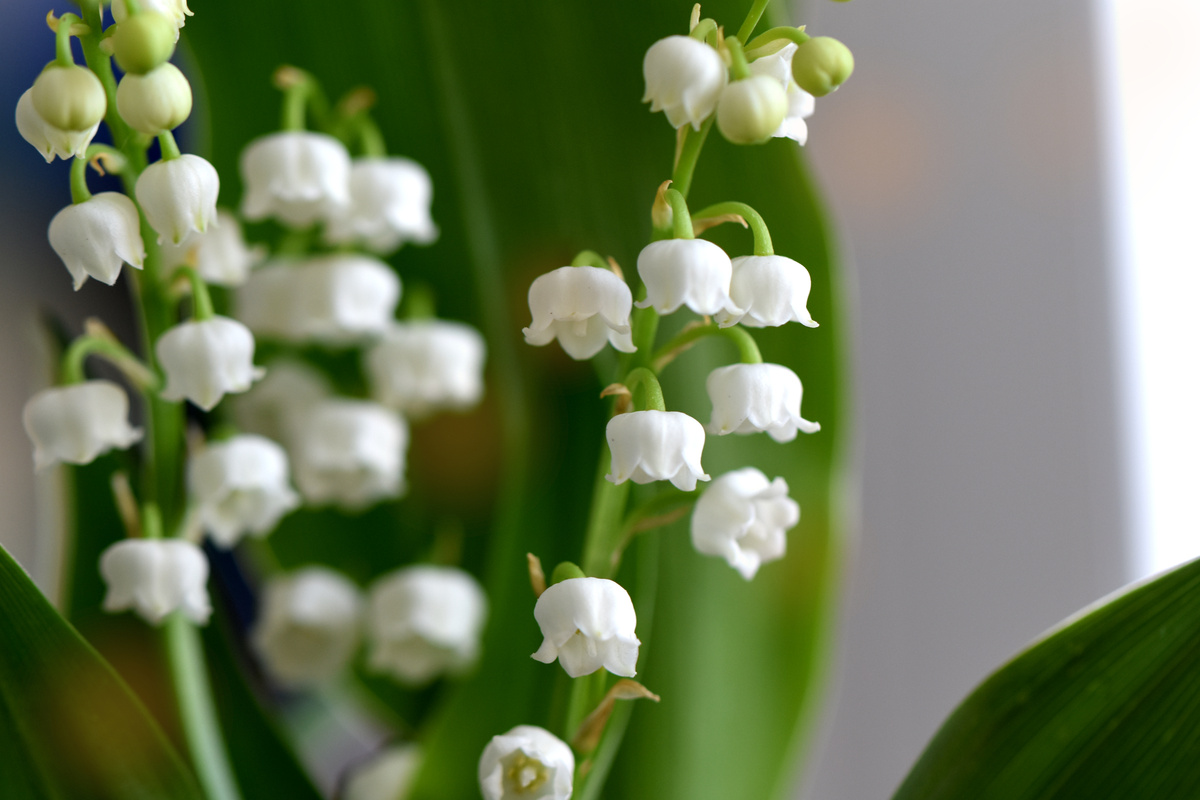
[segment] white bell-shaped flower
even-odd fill
[[[203,233],[217,219],[216,204],[219,188],[219,177],[214,167],[203,158],[189,153],[174,158],[156,162],[148,166],[139,177],[135,186],[135,195],[150,224],[159,235],[159,243],[181,244],[193,231]]]
[[[576,360],[588,359],[595,355],[608,343],[621,352],[632,352],[636,350],[631,338],[630,315],[632,308],[632,296],[628,285],[611,271],[590,266],[572,267],[559,268],[536,278],[530,286],[528,298],[532,319],[529,327],[523,329],[526,343],[537,346],[545,345],[557,338],[565,352]]]
[[[704,43],[688,36],[673,35],[655,42],[645,54],[643,69],[646,87],[642,102],[651,102],[651,112],[664,111],[671,125],[678,129],[689,123],[698,131],[701,124],[714,110],[728,80],[726,64],[715,49]]]
[[[640,484],[667,479],[680,490],[691,491],[695,489],[697,480],[707,481],[711,477],[704,473],[701,460],[705,439],[704,427],[697,420],[681,412],[647,410],[619,414],[610,419],[606,429],[606,436],[611,452],[611,473],[605,477],[616,485],[628,480]]]
[[[492,738],[481,755],[478,772],[480,787],[484,800],[569,800],[573,791],[575,762],[571,747],[542,727],[519,725],[505,733]]]
[[[362,599],[356,586],[344,576],[325,567],[313,566],[271,579],[264,588],[257,618],[250,635],[251,644],[269,675],[280,684],[290,687],[313,686],[336,676],[349,664],[359,641]]]
[[[318,371],[306,363],[289,360],[270,361],[264,378],[253,386],[249,391],[234,398],[232,404],[233,417],[239,428],[281,442],[290,447],[300,429],[299,424],[305,415],[312,407],[332,394],[332,389],[327,379]]]
[[[727,473],[715,479],[696,502],[691,519],[691,540],[696,550],[704,554],[722,557],[748,581],[754,577],[761,564],[782,558],[786,551],[786,532],[800,520],[800,506],[788,496],[788,485],[781,476],[771,481],[758,469],[748,467]]]
[[[557,658],[568,675],[575,678],[590,674],[601,668],[613,674],[626,677],[634,677],[640,643],[635,634],[636,612],[628,592],[619,584],[607,579],[583,577],[563,580],[548,587],[539,597],[535,605],[534,615],[544,637],[541,646],[531,657],[547,665]]]
[[[682,304],[700,315],[712,315],[724,309],[738,310],[729,296],[732,268],[730,258],[719,246],[703,239],[670,239],[653,242],[643,248],[638,257],[638,272],[646,287],[646,299],[637,303],[638,307],[652,306],[661,314],[673,314]]]
[[[297,485],[308,505],[336,503],[349,510],[358,510],[384,499],[398,497],[404,490],[403,475],[409,436],[406,423],[398,414],[377,404],[359,400],[331,399],[314,404],[300,419],[290,441],[290,447]]]
[[[790,43],[776,53],[757,59],[750,64],[750,71],[757,75],[768,75],[777,79],[785,90],[788,106],[786,115],[773,135],[777,138],[791,138],[801,145],[806,143],[808,133],[806,119],[811,116],[815,109],[815,98],[796,84],[792,74],[792,58],[797,48],[796,43]]]
[[[178,245],[164,245],[163,250],[164,263],[169,267],[187,263],[193,266],[206,283],[228,287],[240,286],[246,282],[253,268],[262,261],[266,254],[266,248],[261,245],[248,245],[243,236],[241,224],[233,213],[218,207],[216,221],[202,234],[194,233]]]
[[[297,300],[295,292],[298,264],[294,259],[281,258],[271,260],[249,274],[246,281],[239,289],[235,296],[236,316],[259,337],[297,342],[301,340],[296,312]]]
[[[49,388],[38,392],[26,403],[23,414],[24,427],[35,448],[34,455],[35,467],[40,470],[58,463],[87,464],[100,455],[113,449],[124,449],[141,440],[143,433],[141,429],[131,427],[128,421],[129,403],[127,393],[118,385],[108,380],[93,380],[66,386]]]
[[[215,542],[224,547],[233,547],[246,533],[264,537],[275,528],[281,518],[299,505],[299,498],[289,484],[288,456],[280,445],[264,437],[252,434],[244,434],[222,441],[212,443],[189,458],[188,486],[197,507],[200,521]]]
[[[80,132],[90,130],[103,120],[107,109],[107,99],[104,87],[95,73],[85,67],[74,64],[63,66],[53,61],[39,74],[32,88],[32,100],[38,115],[51,126],[62,130]]]
[[[402,568],[380,578],[370,589],[368,617],[368,634],[371,648],[368,662],[371,669],[390,674],[407,684],[423,684],[444,673],[458,673],[470,667],[477,659],[481,635],[487,612],[487,599],[481,586],[469,573],[453,567],[418,565]]]
[[[811,289],[811,276],[802,265],[790,258],[778,255],[760,256],[749,255],[732,259],[733,276],[731,282],[730,295],[733,306],[718,313],[715,317],[722,328],[739,323],[749,327],[778,327],[794,320],[808,327],[817,327],[806,306]]]
[[[716,123],[718,129],[728,141],[739,144],[752,144],[764,142],[772,137],[785,118],[788,111],[788,101],[785,90],[771,76],[751,75],[744,79],[731,82],[723,92],[718,105]]]
[[[476,329],[463,323],[434,319],[428,319],[394,324],[365,355],[364,362],[374,397],[380,402],[403,413],[411,419],[417,419],[442,409],[466,409],[476,404],[483,394],[483,367],[486,351],[484,339]]]
[[[207,411],[215,407],[225,394],[243,392],[266,373],[253,365],[255,343],[251,332],[241,322],[221,316],[211,318],[181,323],[163,333],[156,345],[155,351],[166,377],[166,384],[161,395],[168,400],[188,400]]]
[[[180,70],[170,62],[166,62],[142,75],[127,73],[121,80],[116,93],[117,107],[121,117],[135,130],[151,136],[176,128],[188,118],[192,110],[193,98],[190,84]]]
[[[209,565],[202,551],[195,544],[179,539],[126,539],[113,544],[102,553],[99,564],[101,574],[108,588],[103,604],[104,611],[113,612],[131,609],[152,624],[158,624],[168,615],[178,609],[187,619],[198,624],[206,623],[211,613],[211,606],[206,587]]]
[[[83,158],[99,127],[99,123],[80,131],[60,129],[47,122],[36,110],[33,103],[32,88],[22,94],[18,101],[15,114],[16,125],[21,136],[38,150],[47,163],[53,161],[56,156],[65,160],[74,157]]]
[[[158,12],[174,22],[177,29],[185,25],[187,16],[194,14],[188,7],[187,0],[138,0],[138,6],[141,10]],[[127,19],[129,15],[125,0],[113,0],[111,10],[115,21],[119,24]]]
[[[349,204],[330,219],[325,231],[326,240],[335,244],[354,243],[380,254],[390,253],[406,242],[428,244],[437,239],[438,230],[430,214],[433,187],[428,172],[416,162],[403,158],[356,158],[352,164],[349,177]]]
[[[809,433],[820,431],[820,425],[800,417],[802,386],[799,377],[790,369],[781,365],[761,363],[757,364],[736,364],[715,369],[707,376],[706,387],[714,409],[708,431],[719,435],[765,432],[777,442],[788,442],[794,440],[798,430]]]
[[[366,761],[353,767],[345,781],[343,789],[339,796],[343,800],[406,800],[417,777],[422,759],[422,751],[418,745],[406,743],[391,746],[376,754]]]
[[[333,136],[306,131],[280,131],[254,140],[243,150],[240,160],[240,169],[245,189],[242,207],[243,216],[252,221],[274,217],[289,226],[301,228],[329,219],[350,203],[349,188],[350,158],[345,146]]]
[[[142,269],[145,255],[144,244],[140,234],[140,222],[136,205],[125,195],[118,192],[102,192],[80,203],[69,205],[58,212],[51,221],[48,232],[50,244],[65,264],[73,279],[73,287],[77,290],[91,277],[111,286],[117,280],[124,262],[137,269]]]

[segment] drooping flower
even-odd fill
[[[818,97],[822,97],[834,91],[850,77],[854,68],[854,60],[851,51],[841,42],[830,37],[821,36],[812,38],[798,46],[792,58],[792,73],[794,79],[800,88]]]
[[[167,379],[161,396],[169,400],[188,400],[207,411],[215,407],[225,394],[244,392],[266,372],[253,364],[254,337],[243,324],[227,317],[217,316],[212,318],[181,323],[164,332],[156,345],[155,351]]]
[[[778,80],[785,91],[788,105],[786,115],[776,131],[772,135],[777,138],[791,138],[801,145],[806,143],[808,133],[806,119],[811,116],[815,109],[815,98],[798,86],[792,76],[792,59],[797,47],[796,43],[789,43],[776,53],[756,59],[750,65],[751,72],[757,75],[768,75]]]
[[[651,102],[651,112],[664,111],[671,125],[678,129],[689,123],[698,131],[702,123],[714,110],[728,79],[726,65],[715,49],[704,43],[687,36],[673,35],[655,42],[646,53],[643,64],[643,70],[646,86],[643,102]]]
[[[268,364],[266,376],[247,392],[235,398],[232,404],[233,416],[239,428],[281,442],[290,447],[297,433],[301,420],[312,407],[332,394],[332,388],[323,375],[306,363],[292,360],[274,360]]]
[[[453,567],[418,565],[399,569],[379,579],[370,590],[368,618],[370,651],[368,663],[373,670],[389,673],[405,683],[422,684],[442,674],[460,672],[472,666],[477,658],[481,633],[487,614],[487,600],[482,588],[470,574]]]
[[[715,316],[722,328],[740,323],[749,327],[777,327],[794,320],[808,327],[817,327],[806,306],[811,288],[811,277],[804,267],[792,259],[780,255],[760,256],[749,255],[732,259],[733,273],[730,292],[733,309],[724,309]]]
[[[640,484],[666,479],[683,491],[694,491],[697,480],[710,480],[700,463],[705,439],[704,428],[698,421],[681,412],[647,410],[619,414],[610,419],[605,433],[611,452],[611,473],[605,477],[616,485],[628,480]]]
[[[45,389],[37,393],[26,403],[23,414],[24,427],[35,448],[34,455],[35,467],[40,470],[61,462],[80,465],[89,463],[102,454],[112,449],[124,449],[141,440],[143,433],[141,429],[131,427],[128,421],[129,403],[126,393],[119,385],[107,380],[91,380],[82,383]]]
[[[732,267],[728,255],[717,245],[703,239],[671,239],[653,242],[643,248],[638,257],[638,272],[646,286],[646,299],[637,303],[638,307],[652,306],[661,314],[671,314],[684,304],[697,314],[710,315],[725,309],[737,309],[729,295]]]
[[[557,659],[570,677],[575,678],[590,674],[602,667],[614,675],[633,677],[636,673],[636,664],[640,643],[635,634],[636,612],[628,592],[616,582],[600,578],[582,577],[563,580],[548,587],[539,597],[535,605],[534,615],[544,637],[541,646],[531,657],[547,665]]]
[[[168,615],[178,609],[187,619],[203,625],[212,613],[206,585],[209,569],[205,555],[195,544],[179,539],[126,539],[113,544],[104,551],[100,559],[100,571],[108,587],[102,608],[109,612],[132,609],[151,624],[158,624]]]
[[[214,167],[203,158],[190,154],[183,154],[175,158],[158,161],[148,166],[139,177],[135,186],[135,195],[150,224],[159,235],[159,243],[181,244],[192,231],[203,233],[217,219],[216,204],[219,188],[219,177]]]
[[[107,99],[104,88],[96,74],[87,68],[77,65],[63,66],[52,62],[36,79],[32,88],[32,101],[37,114],[50,126],[65,131],[81,132],[93,129],[104,118],[107,108]]]
[[[416,420],[440,409],[465,409],[477,404],[483,392],[483,366],[486,350],[484,339],[476,329],[463,323],[434,319],[393,324],[365,355],[364,363],[375,398],[380,402],[403,413]]]
[[[280,445],[264,437],[252,434],[242,434],[224,441],[214,442],[189,458],[188,475],[189,489],[197,505],[200,521],[214,541],[224,547],[233,547],[246,533],[264,537],[275,528],[281,518],[299,505],[299,497],[290,486],[287,454]]]
[[[134,130],[153,136],[165,130],[172,130],[184,122],[191,113],[193,101],[191,86],[181,71],[170,62],[166,62],[142,75],[130,73],[124,76],[118,86],[116,94],[117,107],[121,116]]]
[[[265,668],[274,680],[287,687],[302,687],[315,685],[334,677],[346,667],[353,655],[360,638],[362,599],[356,586],[344,576],[325,567],[311,566],[270,580],[264,589],[258,615],[250,636],[250,642]]]
[[[527,725],[519,725],[505,733],[492,738],[481,755],[478,772],[480,787],[485,800],[567,800],[572,796],[575,764],[574,755],[567,744],[543,728]]]
[[[340,796],[345,800],[406,800],[416,779],[422,758],[421,748],[416,744],[404,743],[391,746],[376,754],[365,762],[353,767],[345,783],[345,787]]]
[[[776,442],[789,442],[795,438],[798,430],[808,433],[820,431],[820,425],[800,417],[802,386],[799,378],[793,371],[781,365],[761,363],[757,364],[736,364],[714,369],[707,378],[706,385],[713,409],[709,430],[717,434],[767,432]]]
[[[226,209],[218,208],[216,222],[202,234],[194,233],[178,246],[164,245],[163,260],[168,267],[186,263],[193,265],[199,274],[207,283],[229,287],[241,286],[249,277],[252,268],[262,261],[267,249],[261,245],[248,245],[243,237],[241,225],[236,216]]]
[[[335,213],[329,221],[325,231],[326,240],[334,244],[357,243],[376,253],[387,254],[406,242],[429,244],[437,238],[438,230],[431,217],[432,182],[427,171],[420,165],[408,159],[395,157],[386,158],[368,157],[353,160],[349,176],[349,204]]]
[[[306,502],[312,505],[336,503],[349,510],[358,510],[381,500],[399,496],[404,488],[403,474],[408,437],[407,425],[399,415],[375,403],[344,399],[329,399],[314,404],[301,417],[290,443],[296,482]]]
[[[788,111],[788,99],[785,91],[773,77],[762,75],[752,75],[744,79],[732,82],[722,92],[717,109],[717,127],[728,141],[738,144],[754,144],[764,142],[773,136],[783,122]]]
[[[796,524],[800,517],[800,506],[788,496],[788,485],[781,476],[769,481],[761,471],[752,466],[727,473],[715,479],[697,501],[691,519],[691,540],[696,550],[704,554],[722,557],[748,581],[754,577],[761,564],[782,558],[786,551],[786,531]]]
[[[137,208],[127,196],[118,192],[102,192],[85,201],[67,206],[58,212],[51,221],[48,232],[50,244],[65,264],[73,279],[73,287],[77,290],[91,277],[111,286],[117,280],[123,263],[142,269],[145,254]]]
[[[254,140],[241,152],[240,169],[245,189],[241,213],[248,219],[255,222],[272,216],[291,227],[302,228],[329,219],[349,203],[350,157],[344,145],[333,136],[306,131],[280,131]]]
[[[84,158],[87,149],[98,130],[100,122],[88,128],[78,131],[60,129],[46,122],[37,112],[33,103],[32,88],[22,94],[16,107],[15,118],[18,131],[22,137],[39,151],[47,163],[53,161],[56,156],[65,160],[73,157]]]
[[[576,360],[588,359],[595,355],[608,343],[621,352],[632,352],[636,349],[631,340],[630,315],[632,308],[632,296],[628,285],[611,271],[590,266],[572,267],[562,267],[540,276],[531,285],[528,298],[532,319],[529,327],[523,329],[526,343],[537,346],[545,345],[557,338],[566,353]]]

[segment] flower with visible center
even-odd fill
[[[39,151],[47,163],[53,161],[56,156],[65,160],[74,157],[81,158],[85,157],[86,151],[99,128],[99,122],[86,129],[77,131],[58,128],[45,121],[34,107],[32,89],[28,89],[22,94],[16,107],[15,118],[18,131],[22,137]]]
[[[431,217],[432,182],[427,171],[420,165],[408,159],[395,157],[368,157],[353,160],[349,176],[349,204],[335,213],[329,221],[325,231],[326,240],[333,244],[356,243],[378,254],[388,254],[406,242],[429,244],[438,238],[438,230]]]
[[[701,460],[705,439],[704,427],[698,421],[681,412],[660,411],[652,409],[618,414],[608,421],[606,436],[611,452],[611,473],[604,477],[616,485],[628,480],[641,484],[667,479],[680,490],[693,491],[698,480],[708,481],[710,477],[704,473]]]
[[[628,285],[611,271],[591,266],[562,267],[540,276],[531,284],[528,296],[532,319],[529,327],[523,329],[526,343],[537,346],[545,345],[557,338],[565,352],[576,360],[590,359],[608,343],[621,352],[636,351],[631,339],[630,316],[632,308],[632,296]]]
[[[280,131],[254,140],[243,150],[240,160],[240,169],[245,189],[241,212],[248,220],[255,221],[273,217],[294,228],[304,228],[316,222],[330,220],[349,204],[350,157],[344,145],[337,139],[329,135],[305,131]]]
[[[372,670],[387,673],[408,684],[423,684],[444,673],[459,673],[472,666],[477,659],[481,635],[487,612],[487,599],[481,586],[468,572],[452,567],[418,565],[402,568],[382,577],[370,589],[368,617],[368,635],[371,646],[368,663]]]
[[[719,435],[766,432],[777,442],[788,442],[794,440],[798,430],[809,433],[820,431],[820,425],[800,417],[802,386],[799,378],[793,371],[782,365],[759,363],[755,364],[736,364],[715,369],[707,376],[706,387],[714,409],[708,431]]]
[[[183,73],[169,61],[142,75],[129,73],[122,78],[116,92],[117,107],[121,116],[134,130],[153,136],[165,130],[173,130],[187,119],[192,109],[193,99],[190,85]]]
[[[365,355],[364,362],[374,397],[380,402],[416,420],[442,409],[465,409],[477,404],[483,392],[483,367],[486,350],[483,338],[476,329],[463,323],[434,319],[395,323]]]
[[[748,467],[717,477],[697,501],[691,519],[691,540],[696,550],[704,554],[722,557],[748,581],[754,577],[761,564],[782,558],[786,550],[786,531],[799,522],[800,506],[788,496],[788,485],[781,476],[769,481],[759,469]]]
[[[203,552],[194,544],[180,539],[126,539],[109,546],[100,557],[100,571],[108,588],[103,604],[104,610],[110,612],[132,609],[147,621],[156,625],[172,612],[179,610],[188,620],[203,625],[211,615],[211,606],[206,588],[209,566]]]
[[[245,433],[226,440],[212,443],[189,458],[188,473],[189,490],[197,504],[200,521],[216,543],[226,548],[234,546],[246,533],[262,537],[274,529],[282,517],[299,505],[299,497],[290,486],[287,454],[280,445],[262,436]]]
[[[159,235],[159,243],[181,244],[193,231],[202,233],[217,219],[216,204],[219,188],[219,177],[214,167],[203,158],[190,154],[151,163],[140,175],[135,186],[135,194],[149,223]]]
[[[137,269],[142,269],[145,256],[144,244],[140,234],[140,222],[136,205],[125,195],[118,192],[101,192],[82,202],[70,205],[59,211],[50,222],[48,233],[50,245],[63,261],[72,277],[76,291],[91,277],[111,286],[117,280],[124,262]]]
[[[792,76],[792,59],[798,45],[790,43],[775,53],[757,59],[750,64],[750,71],[756,75],[768,75],[779,81],[786,94],[787,111],[782,121],[772,136],[778,138],[791,138],[802,146],[806,143],[808,133],[806,119],[811,116],[815,109],[815,98],[798,86]]]
[[[639,253],[637,265],[638,272],[646,286],[646,299],[637,303],[638,307],[651,306],[661,314],[673,314],[682,304],[700,315],[711,315],[726,309],[739,310],[733,303],[729,295],[732,267],[728,255],[717,245],[703,239],[669,239],[650,243]]]
[[[733,309],[727,308],[715,315],[720,327],[728,327],[738,323],[751,327],[777,327],[794,320],[808,327],[817,327],[806,306],[811,289],[811,277],[804,267],[792,259],[780,255],[759,256],[749,255],[732,259],[732,276],[730,294]]]
[[[215,222],[203,234],[193,233],[179,245],[167,245],[163,247],[165,266],[171,267],[187,263],[193,264],[200,276],[206,283],[229,287],[241,286],[249,278],[252,268],[262,261],[267,249],[261,245],[247,245],[242,233],[242,227],[236,216],[228,210],[218,208]]]
[[[646,87],[642,102],[651,102],[651,112],[664,111],[671,125],[678,129],[688,124],[698,131],[702,122],[713,113],[728,79],[726,64],[714,48],[689,36],[673,35],[657,41],[648,50],[642,63]]]
[[[107,380],[91,380],[82,383],[45,389],[37,393],[26,403],[23,414],[24,427],[35,448],[34,455],[35,467],[40,470],[58,463],[86,464],[112,449],[125,449],[142,439],[142,429],[132,428],[128,421],[129,402],[126,393],[119,385]]]
[[[345,787],[340,796],[344,800],[407,800],[412,787],[416,780],[422,759],[421,749],[417,744],[406,743],[391,746],[352,768],[345,783]]]
[[[543,728],[527,725],[519,725],[505,733],[492,738],[481,755],[478,771],[480,788],[485,800],[567,800],[572,796],[575,764],[574,755],[567,744]]]
[[[330,399],[313,404],[298,420],[289,442],[297,484],[306,502],[312,505],[336,503],[349,510],[359,510],[381,500],[400,496],[404,488],[403,474],[408,437],[408,428],[403,418],[390,410],[372,402],[344,399]]]
[[[635,634],[636,612],[628,592],[619,584],[608,579],[581,577],[562,580],[547,588],[539,597],[535,605],[534,615],[543,635],[543,642],[531,658],[548,664],[558,659],[566,673],[573,678],[590,674],[602,668],[615,675],[633,677],[636,673],[636,664],[640,643]]]
[[[788,101],[785,91],[774,78],[764,75],[752,75],[728,85],[722,93],[717,108],[717,127],[728,141],[738,144],[754,144],[764,142],[772,137],[783,122],[788,111]]]
[[[251,332],[241,323],[226,317],[216,316],[212,318],[181,323],[165,331],[156,344],[155,351],[167,379],[162,394],[164,399],[177,401],[187,399],[205,411],[212,410],[226,393],[237,393],[247,391],[253,382],[264,375],[265,371],[253,365],[255,343]]]

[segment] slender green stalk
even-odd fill
[[[655,352],[651,363],[659,369],[663,368],[688,346],[703,338],[713,336],[722,336],[732,341],[738,349],[741,362],[749,364],[762,363],[761,353],[752,335],[742,326],[720,327],[714,323],[686,328]]]
[[[590,266],[608,270],[610,266],[607,260],[599,253],[593,250],[582,250],[572,260],[570,266],[576,267],[585,266]]]
[[[760,20],[766,9],[769,4],[770,0],[754,0],[753,4],[737,34],[737,38],[743,42],[747,41]]]
[[[631,371],[623,383],[634,393],[639,386],[643,389],[644,399],[644,410],[666,411],[665,402],[661,386],[655,374],[651,369],[644,367],[638,367]]]
[[[180,269],[188,278],[192,291],[192,316],[195,321],[202,321],[212,319],[215,315],[213,303],[206,283],[196,268],[190,267],[181,267]]]
[[[76,14],[66,13],[59,18],[56,34],[56,64],[60,67],[70,67],[75,65],[70,43],[71,35],[70,30],[73,24],[82,21]]]
[[[705,18],[699,22],[689,35],[693,38],[703,42],[712,34],[715,33],[718,26],[715,20],[711,18]]]
[[[673,487],[662,491],[638,507],[628,515],[622,527],[618,543],[612,554],[609,575],[616,574],[625,551],[638,533],[669,524],[679,518],[678,514],[685,512],[694,504],[697,498],[697,492],[684,492]]]
[[[70,189],[73,204],[78,204],[89,200],[92,196],[87,186],[86,169],[88,162],[86,158],[76,158],[72,160],[70,171]]]
[[[715,115],[711,115],[702,124],[699,130],[686,129],[684,145],[672,175],[672,187],[686,198],[688,194],[697,162],[705,141],[715,121]]]
[[[106,359],[116,366],[143,392],[151,392],[157,390],[160,382],[156,374],[130,351],[117,341],[90,335],[78,337],[63,355],[61,370],[61,379],[64,384],[75,384],[85,381],[84,362],[90,355],[97,355]]]
[[[161,157],[163,161],[169,161],[180,157],[181,153],[180,149],[171,131],[165,130],[158,134],[161,152]]]
[[[749,65],[740,40],[736,37],[731,37],[726,40],[726,44],[731,60],[731,70],[734,80],[743,80],[751,76]]]
[[[773,42],[783,39],[799,44],[809,41],[811,37],[802,29],[786,26],[781,26],[768,30],[746,44],[745,51],[755,51]]]
[[[367,157],[382,158],[387,156],[387,147],[379,126],[365,113],[358,115],[357,130],[362,155]]]
[[[774,254],[773,245],[769,231],[763,218],[757,211],[747,204],[735,201],[730,201],[712,205],[701,210],[693,216],[698,219],[734,214],[744,217],[754,236],[754,256],[768,256]]]
[[[672,227],[673,237],[677,239],[694,239],[694,234],[691,216],[688,209],[685,197],[682,193],[674,189],[668,189],[665,194],[666,199],[672,210]]]

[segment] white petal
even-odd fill
[[[45,389],[34,395],[26,404],[23,415],[24,426],[35,447],[34,459],[36,468],[44,469],[56,463],[87,464],[110,449],[124,449],[141,440],[143,431],[131,427],[128,422],[129,401],[125,391],[117,384],[104,380],[95,380],[67,386]]]

